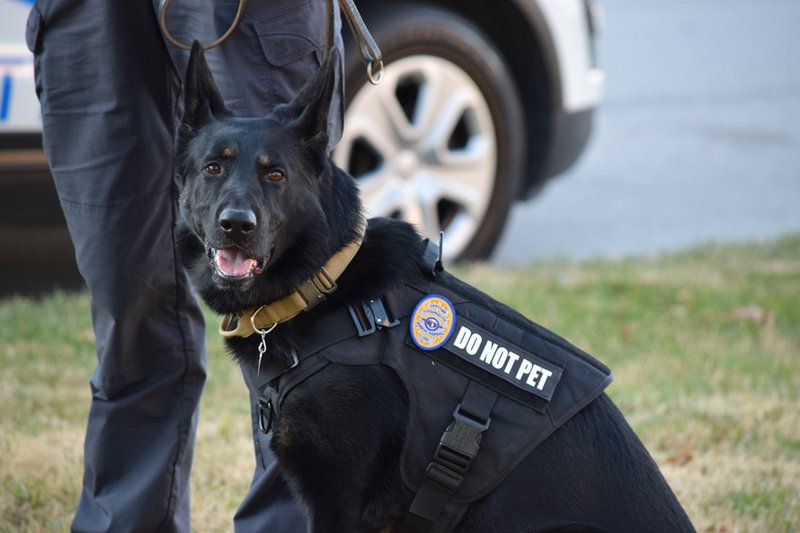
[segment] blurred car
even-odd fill
[[[430,0],[415,2],[397,0],[359,0],[359,9],[384,54],[385,70],[382,84],[370,86],[350,33],[346,30],[346,106],[344,135],[334,154],[334,161],[357,179],[369,214],[403,218],[415,224],[427,236],[435,237],[444,230],[444,249],[448,259],[488,258],[498,241],[513,202],[531,198],[546,180],[563,172],[579,158],[589,138],[594,110],[600,101],[605,76],[596,61],[595,44],[599,4],[594,0],[506,0],[480,1]],[[0,0],[0,91],[0,243],[6,251],[0,265],[7,272],[16,268],[27,273],[38,264],[52,274],[55,260],[60,269],[75,270],[63,220],[41,148],[41,125],[33,80],[32,58],[24,43],[25,20],[33,0]]]
[[[594,110],[600,102],[605,73],[597,65],[595,43],[600,4],[591,0],[504,0],[482,1],[431,0],[416,2],[384,0],[361,0],[358,7],[383,53],[386,66],[384,80],[377,86],[369,85],[357,53],[347,54],[345,131],[333,159],[358,180],[369,215],[393,216],[411,221],[427,236],[436,237],[443,230],[446,257],[467,259],[488,257],[497,243],[513,201],[531,198],[547,179],[561,173],[577,160],[589,138]]]

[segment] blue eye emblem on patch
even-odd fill
[[[428,332],[434,332],[440,329],[440,325],[437,319],[432,317],[428,317],[430,318],[425,319],[423,325]]]
[[[427,295],[417,304],[409,324],[411,337],[416,346],[425,351],[435,350],[445,344],[450,338],[454,329],[456,315],[452,303],[442,295]]]

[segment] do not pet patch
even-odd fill
[[[415,308],[410,321],[410,329],[411,337],[416,346],[425,351],[434,350],[444,345],[450,338],[453,332],[456,317],[453,305],[448,299],[440,295],[433,294],[427,296],[420,301]]]
[[[479,367],[518,388],[550,401],[563,372],[562,368],[479,326],[459,316],[457,325],[453,328],[455,333],[443,347],[447,351],[474,365]]]

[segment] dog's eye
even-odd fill
[[[279,169],[274,169],[269,171],[266,175],[266,177],[269,181],[276,182],[283,180],[285,178],[285,174],[283,170]]]
[[[204,171],[208,174],[213,175],[219,175],[221,172],[221,166],[217,163],[209,163],[204,167]]]

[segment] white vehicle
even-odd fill
[[[444,230],[444,249],[449,258],[481,258],[489,256],[499,238],[513,201],[530,199],[548,178],[556,176],[575,162],[584,149],[590,133],[594,110],[600,102],[604,79],[595,57],[595,30],[600,9],[596,0],[487,0],[482,2],[375,0],[359,0],[359,8],[382,51],[386,67],[382,84],[370,86],[349,32],[345,31],[347,88],[344,136],[334,154],[335,162],[358,180],[369,214],[402,218],[411,221],[426,235],[436,238]],[[57,206],[41,152],[40,123],[32,78],[32,61],[24,43],[24,27],[31,0],[1,0],[0,41],[0,70],[3,79],[0,113],[0,189],[20,188],[29,194],[0,192],[0,220],[3,224],[30,218],[33,212],[49,222],[61,215],[44,212],[41,206]]]

